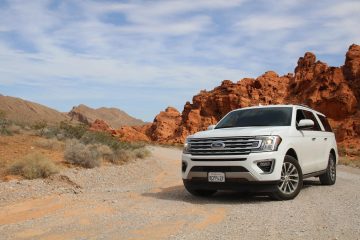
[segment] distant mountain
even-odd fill
[[[108,108],[104,107],[95,109],[82,104],[75,107],[67,114],[72,119],[87,124],[93,123],[97,119],[103,120],[107,123],[113,128],[119,128],[123,126],[135,126],[142,125],[145,123],[141,120],[133,117],[129,115],[125,112],[119,109],[115,108]]]
[[[53,124],[58,123],[65,120],[70,120],[70,118],[65,114],[40,104],[18,98],[14,97],[0,95],[0,111],[5,112],[6,118],[13,121],[18,123],[33,124],[40,121],[45,121],[49,123],[49,124]]]

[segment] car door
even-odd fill
[[[334,134],[330,125],[328,121],[325,116],[318,114],[316,114],[320,124],[322,125],[322,130],[319,134],[320,141],[322,142],[322,148],[320,149],[321,153],[321,159],[319,159],[318,167],[321,171],[327,168],[330,151],[332,147],[332,139],[334,138]]]
[[[296,126],[300,120],[305,119],[310,119],[314,121],[314,127],[307,129],[300,129],[302,130],[297,129],[296,133],[295,148],[296,153],[297,151],[298,158],[301,164],[303,174],[311,173],[314,172],[319,171],[317,166],[321,157],[319,151],[320,146],[321,148],[321,143],[318,134],[321,129],[319,124],[314,115],[310,111],[303,109],[297,109],[296,116]]]

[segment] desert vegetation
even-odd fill
[[[70,122],[64,122],[54,125],[49,125],[45,122],[41,121],[29,126],[16,124],[7,120],[4,113],[1,111],[0,118],[1,138],[0,144],[3,149],[2,155],[8,155],[4,159],[0,159],[1,170],[0,175],[3,177],[7,175],[17,175],[27,179],[42,178],[58,172],[62,168],[77,166],[87,168],[99,167],[103,164],[123,164],[136,159],[143,159],[150,155],[150,151],[146,147],[146,143],[127,143],[119,140],[108,133],[102,132],[91,131],[87,125],[81,124],[74,124]],[[21,147],[15,144],[20,142],[27,145]],[[13,149],[12,153],[6,154],[12,150]],[[9,142],[9,139],[15,140]],[[54,155],[56,160],[52,159]]]
[[[44,178],[59,172],[59,167],[50,159],[46,157],[39,153],[33,153],[26,156],[21,159],[11,163],[7,170],[8,174],[20,175],[27,179]]]
[[[351,166],[354,167],[359,167],[360,169],[360,149],[357,147],[353,145],[351,145],[347,147],[341,145],[338,147],[339,159],[339,163],[345,165]]]

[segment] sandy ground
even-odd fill
[[[0,239],[360,239],[360,169],[338,166],[338,177],[336,185],[328,187],[320,186],[317,179],[307,180],[301,193],[295,200],[282,202],[272,201],[266,197],[256,196],[244,196],[238,193],[221,192],[210,198],[199,198],[191,196],[183,189],[180,173],[180,163],[181,151],[177,149],[156,147],[151,147],[153,154],[150,158],[133,162],[123,166],[109,166],[93,169],[67,169],[60,174],[44,180],[15,180],[7,182],[0,182]]]

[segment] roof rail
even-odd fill
[[[305,104],[296,104],[303,107],[310,108],[310,109],[312,108]]]

